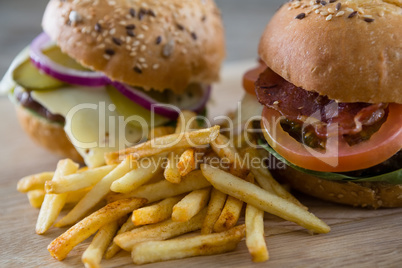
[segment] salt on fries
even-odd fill
[[[41,234],[50,228],[67,202],[75,205],[54,227],[73,226],[48,245],[49,253],[58,260],[63,260],[74,247],[96,233],[88,247],[82,255],[82,261],[86,267],[99,267],[103,257],[109,259],[122,249],[131,252],[134,263],[141,264],[193,256],[217,254],[235,249],[237,244],[246,236],[246,245],[254,262],[266,261],[269,257],[264,235],[264,211],[294,222],[317,233],[326,233],[331,229],[306,209],[302,204],[273,179],[268,171],[258,167],[244,167],[242,164],[247,152],[253,157],[260,157],[258,150],[251,148],[239,151],[230,143],[228,138],[219,133],[219,126],[199,130],[195,124],[196,114],[185,111],[178,121],[176,129],[169,127],[154,128],[150,133],[153,139],[128,149],[105,155],[108,165],[91,169],[87,168],[78,169],[78,165],[70,160],[60,160],[55,172],[47,172],[26,177],[20,180],[17,187],[20,192],[27,193],[31,205],[40,209],[36,231]],[[245,204],[245,225],[237,225],[242,213]],[[179,236],[196,231],[200,233],[184,237]],[[202,148],[194,147],[202,144]],[[223,167],[225,163],[230,165]]]

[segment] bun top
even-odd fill
[[[177,93],[181,92],[191,83],[210,83],[218,80],[221,63],[225,55],[224,33],[220,13],[213,0],[199,0],[195,1],[185,0],[102,0],[51,0],[48,5],[43,18],[43,29],[57,44],[63,51],[83,65],[97,71],[101,71],[111,79],[135,86],[162,91],[166,89],[170,89]]]
[[[288,3],[283,5],[267,26],[260,41],[259,50],[260,56],[271,69],[293,84],[306,90],[315,91],[332,99],[342,102],[366,102],[370,103],[389,102],[402,103],[402,29],[402,0],[343,0],[319,1],[301,0]]]

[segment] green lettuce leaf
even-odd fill
[[[382,182],[392,184],[402,184],[402,169],[387,173],[371,177],[355,177],[342,174],[338,173],[326,172],[322,172],[305,169],[297,166],[291,163],[284,158],[271,147],[263,141],[259,139],[259,145],[282,162],[291,167],[301,172],[323,179],[335,181],[341,181],[364,182]]]

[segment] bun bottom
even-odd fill
[[[402,185],[394,185],[377,182],[366,182],[362,183],[344,182],[324,180],[317,177],[306,174],[289,167],[281,170],[276,169],[271,171],[277,178],[290,185],[290,187],[296,190],[323,200],[359,207],[379,208],[382,207],[402,207]]]
[[[62,126],[52,123],[45,119],[35,115],[20,105],[16,105],[16,111],[19,122],[22,127],[35,142],[41,146],[45,148],[51,152],[63,157],[69,158],[77,162],[82,163],[84,162],[81,156],[76,150],[68,138]]]

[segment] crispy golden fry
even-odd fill
[[[181,156],[179,161],[177,164],[178,169],[181,176],[185,176],[186,175],[192,171],[196,169],[196,164],[197,164],[195,156],[195,150],[192,148],[185,150]]]
[[[92,188],[93,187],[90,187],[86,188],[71,192],[68,192],[67,195],[66,203],[71,204],[77,204]]]
[[[88,170],[66,176],[62,176],[59,180],[55,181],[47,181],[45,185],[45,189],[47,193],[56,193],[56,194],[69,192],[78,190],[93,186],[101,180],[105,176],[113,170],[117,165],[112,165],[110,166],[103,166],[98,168],[92,169],[88,169]]]
[[[130,171],[126,174],[113,182],[110,189],[115,192],[123,193],[127,193],[133,191],[142,185],[146,183],[156,175],[160,173],[162,169],[161,164],[162,164],[162,160],[161,156],[157,156],[149,158],[142,159],[136,168]]]
[[[246,234],[246,243],[248,250],[252,257],[252,262],[263,262],[269,260],[269,255],[266,244],[264,234],[264,211],[257,208],[247,203],[245,216]]]
[[[173,127],[165,126],[161,126],[159,127],[155,127],[150,130],[149,140],[150,139],[152,139],[164,136],[173,134],[175,130]]]
[[[201,229],[201,234],[209,234],[213,232],[213,227],[215,223],[221,214],[223,207],[224,207],[227,196],[227,195],[214,188],[212,188],[211,197],[209,201],[207,212],[207,214],[204,220],[203,225]]]
[[[114,221],[101,227],[94,237],[91,243],[88,247],[84,252],[81,259],[86,268],[99,268],[101,267],[100,263],[109,243],[112,241],[115,234],[118,228],[118,222]]]
[[[266,190],[292,202],[308,211],[308,208],[302,204],[280,184],[274,179],[268,169],[261,166],[259,167],[255,167],[251,166],[251,171],[254,175],[256,180],[261,187]],[[261,156],[257,150],[257,149],[249,147],[246,151],[249,155],[251,159],[254,158],[261,158]]]
[[[215,140],[219,133],[220,126],[215,126],[210,128],[189,132],[174,134],[162,137],[156,138],[147,142],[138,145],[118,152],[109,153],[105,155],[106,162],[109,164],[114,164],[120,162],[119,157],[126,155],[131,155],[134,160],[139,159],[144,157],[148,157],[168,152],[174,151],[180,149],[186,149],[191,147],[204,146]]]
[[[55,226],[57,227],[61,227],[73,224],[79,220],[84,217],[87,212],[104,198],[110,191],[110,187],[113,182],[124,175],[131,170],[132,166],[131,162],[129,158],[121,163],[107,175],[89,191],[69,213],[58,222]]]
[[[116,255],[121,249],[116,243],[112,241],[112,242],[108,248],[107,249],[105,255],[105,259],[109,259]],[[121,226],[116,235],[118,235],[132,230],[137,227],[135,227],[130,217],[129,216],[125,223]]]
[[[44,234],[53,224],[57,218],[65,204],[67,198],[67,194],[46,194],[43,201],[39,214],[36,225],[36,234]],[[56,170],[54,176],[52,180],[57,181],[62,176],[68,175],[77,172],[79,165],[68,159],[58,161]]]
[[[172,183],[180,183],[181,179],[180,170],[179,172],[178,165],[178,157],[176,153],[174,152],[170,152],[168,155],[166,166],[164,172],[164,176],[166,180]]]
[[[137,226],[157,223],[168,219],[172,216],[173,208],[183,197],[183,195],[179,195],[181,196],[176,196],[167,198],[163,200],[158,203],[145,207],[140,208],[134,211],[132,215],[132,221],[136,227]]]
[[[308,229],[317,233],[327,233],[330,231],[330,227],[321,220],[309,212],[289,201],[273,194],[251,183],[247,182],[228,173],[208,165],[201,165],[201,169],[204,175],[211,183],[214,187],[223,192],[267,212],[296,223]]]
[[[132,258],[135,264],[139,265],[144,264],[175,259],[179,259],[194,256],[211,255],[218,254],[234,250],[245,234],[245,226],[241,225],[222,233],[202,235],[184,238],[178,238],[165,241],[150,241],[137,244],[133,247],[132,254]]]
[[[201,211],[206,205],[209,199],[210,187],[198,190],[195,190],[188,194],[180,201],[173,207],[173,211],[171,215],[173,221],[184,222],[189,220]]]
[[[212,229],[216,232],[221,232],[226,231],[230,229],[236,225],[240,217],[243,205],[243,201],[240,200],[232,196],[228,196],[225,204],[220,215],[215,223]]]
[[[34,208],[40,208],[42,204],[46,193],[44,190],[39,189],[37,190],[32,190],[27,193],[27,195],[30,205]]]
[[[130,251],[135,244],[146,241],[155,241],[164,240],[197,230],[201,228],[203,220],[206,214],[206,209],[204,209],[195,216],[186,222],[176,222],[170,219],[156,224],[143,226],[135,229],[129,232],[125,233],[119,235],[114,238],[114,242],[126,251]]]
[[[236,156],[237,152],[236,148],[232,145],[229,139],[225,136],[221,134],[219,134],[215,141],[211,143],[211,147],[216,154],[221,158],[227,158],[231,164],[236,162]]]
[[[108,201],[114,201],[120,199],[136,197],[140,198],[144,198],[148,199],[149,203],[155,202],[166,198],[178,195],[210,186],[210,184],[204,177],[200,170],[195,170],[186,176],[182,179],[181,183],[177,184],[173,184],[165,180],[160,181],[152,184],[144,185],[140,187],[134,191],[130,193],[124,194],[115,194],[111,193],[108,197]]]
[[[126,199],[117,201],[109,204],[88,216],[73,226],[49,244],[48,249],[51,255],[58,260],[63,260],[73,248],[96,232],[99,228],[109,223],[116,221],[129,213],[145,204],[148,201],[145,199],[136,198],[132,199]]]
[[[26,193],[33,190],[43,190],[46,182],[52,180],[53,176],[54,176],[54,172],[42,172],[44,173],[34,174],[36,175],[27,176],[19,180],[17,186],[17,190],[22,193]]]

